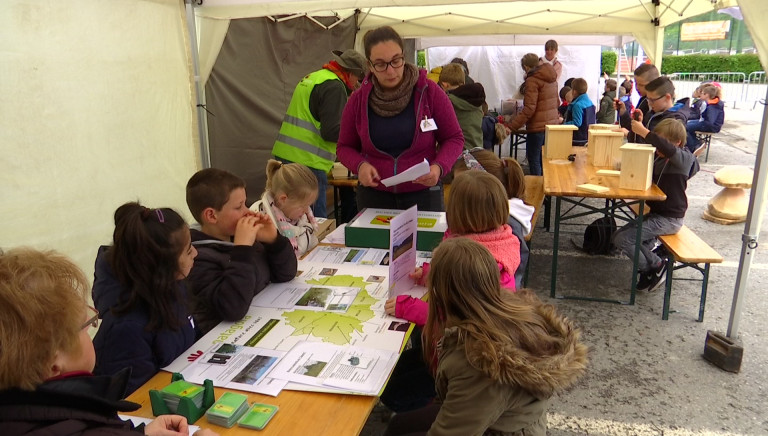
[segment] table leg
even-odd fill
[[[560,224],[561,202],[561,197],[556,197],[555,204],[555,220],[554,233],[553,252],[551,274],[551,289],[550,298],[556,298],[556,282],[557,272],[558,256],[559,236]]]
[[[629,305],[634,305],[637,285],[636,277],[637,279],[640,250],[642,242],[642,228],[644,204],[645,200],[640,200],[639,205],[639,209],[640,213],[637,214],[636,244],[633,261],[633,268],[631,278],[631,293]]]
[[[333,192],[334,208],[334,215],[335,221],[336,223],[340,223],[340,205],[338,200],[339,196],[339,187],[334,185],[333,188],[334,188]]]

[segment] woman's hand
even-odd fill
[[[358,179],[363,186],[370,187],[374,187],[378,186],[380,179],[378,172],[374,166],[367,162],[363,162],[360,166],[358,172]]]
[[[430,167],[430,172],[414,180],[414,184],[415,183],[421,184],[429,187],[434,186],[439,182],[440,176],[442,172],[439,166],[433,163]]]

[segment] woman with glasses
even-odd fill
[[[97,435],[126,436],[143,434],[160,436],[187,435],[189,431],[185,417],[171,415],[160,416],[148,425],[134,428],[132,424],[118,418],[117,413],[137,410],[140,405],[122,400],[130,373],[127,369],[112,376],[92,376],[95,361],[94,348],[89,335],[89,328],[98,324],[97,312],[86,305],[89,284],[83,272],[67,258],[57,253],[18,248],[0,254],[0,371],[0,427],[3,436],[38,435]],[[200,430],[194,436],[217,436],[211,430]]]
[[[405,61],[402,38],[393,28],[385,26],[368,31],[364,37],[365,54],[371,69],[358,90],[352,94],[343,112],[337,151],[338,158],[345,166],[358,175],[357,203],[360,210],[368,207],[402,209],[417,205],[419,210],[434,211],[444,210],[442,185],[439,180],[449,172],[463,148],[464,139],[448,96],[437,84],[427,79],[427,72]],[[429,172],[412,181],[388,187],[381,184],[382,180],[404,171],[425,160],[429,162]]]
[[[188,226],[176,212],[169,208],[149,209],[137,203],[126,203],[115,211],[115,227],[112,246],[101,246],[96,259],[93,292],[93,300],[102,317],[102,325],[94,338],[96,353],[95,374],[108,375],[114,374],[126,367],[133,368],[128,388],[130,393],[138,388],[189,348],[195,341],[195,331],[186,301],[186,288],[183,281],[191,270],[197,251],[192,245]]]

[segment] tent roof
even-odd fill
[[[279,1],[275,0],[207,0],[195,10],[200,18],[223,19],[297,14],[304,15],[337,15],[343,18],[360,9],[360,32],[384,25],[393,26],[403,37],[414,38],[453,35],[508,35],[515,34],[538,35],[630,35],[639,40],[654,61],[661,53],[660,33],[664,26],[712,10],[737,5],[735,0],[662,0],[656,6],[653,0],[516,0],[506,2],[474,0],[324,0]],[[560,43],[570,44],[567,38]]]

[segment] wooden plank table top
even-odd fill
[[[331,186],[340,187],[346,187],[355,188],[358,184],[358,180],[356,176],[354,177],[349,177],[329,178],[327,183]]]
[[[249,404],[262,403],[277,405],[279,410],[264,429],[257,432],[236,425],[229,429],[211,424],[203,416],[194,424],[205,428],[209,428],[223,436],[251,436],[255,434],[264,435],[313,435],[358,436],[377,401],[377,396],[367,396],[284,390],[276,397],[216,387],[215,391],[217,400],[224,392],[229,391],[247,395]],[[160,390],[171,382],[171,373],[161,371],[126,399],[141,405],[141,409],[125,414],[146,418],[153,418],[149,394],[150,389]]]
[[[587,162],[587,147],[572,147],[572,152],[575,156],[575,161],[543,159],[544,191],[546,195],[561,197],[581,197],[661,201],[666,199],[666,195],[654,183],[646,191],[619,189],[619,176],[609,176],[597,175],[597,171],[601,169],[613,169],[608,167],[595,167]],[[602,193],[580,190],[575,187],[582,184],[593,184],[610,188]]]
[[[534,175],[525,175],[525,191],[523,201],[527,204],[534,207],[534,212],[531,219],[531,232],[525,236],[525,240],[530,241],[533,235],[533,228],[534,230],[544,201],[545,196],[543,186],[543,177]]]

